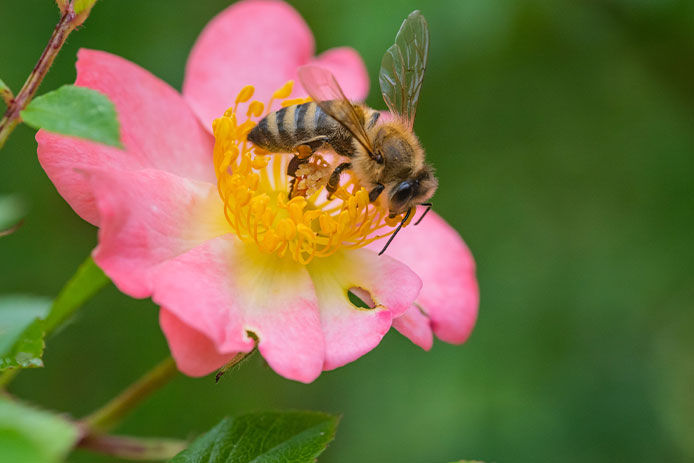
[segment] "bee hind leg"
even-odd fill
[[[320,136],[309,140],[307,140],[295,146],[294,150],[296,153],[287,166],[287,175],[291,177],[296,177],[296,172],[301,164],[308,162],[308,158],[321,146],[326,143],[328,137]]]
[[[287,175],[291,178],[289,186],[289,191],[288,195],[289,199],[293,198],[297,194],[296,187],[297,182],[296,173],[300,166],[308,162],[309,158],[307,157],[303,158],[296,154],[290,161],[287,167]]]
[[[290,161],[287,167],[287,175],[291,177],[296,177],[296,172],[301,165],[308,162],[308,158],[302,158],[296,154]]]
[[[329,193],[329,199],[334,194],[339,186],[340,176],[343,170],[351,168],[351,163],[345,162],[337,166],[330,176],[326,186],[326,188]]]
[[[311,139],[303,141],[293,148],[296,153],[287,166],[287,175],[291,177],[289,193],[289,199],[293,198],[296,195],[301,193],[297,191],[297,186],[298,180],[296,174],[300,166],[308,162],[310,157],[314,154],[315,151],[328,142],[328,137],[324,136],[318,136]]]

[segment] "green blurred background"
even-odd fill
[[[120,433],[190,437],[209,428],[224,415],[267,408],[307,408],[344,414],[337,438],[322,457],[321,462],[446,462],[465,457],[500,462],[694,461],[694,246],[694,2],[683,0],[585,1],[417,0],[292,1],[315,33],[318,51],[349,44],[363,55],[375,86],[380,60],[405,15],[421,8],[432,28],[430,63],[418,114],[417,131],[441,177],[435,208],[461,232],[476,256],[481,293],[480,320],[467,345],[451,346],[438,342],[428,354],[392,331],[376,350],[354,363],[323,375],[312,385],[295,384],[276,375],[257,358],[221,381],[180,377],[147,402],[116,430]],[[128,299],[111,286],[88,303],[71,324],[48,341],[44,368],[21,373],[10,390],[45,407],[82,416],[100,405],[168,353],[153,303]],[[22,292],[53,296],[96,244],[96,230],[78,218],[55,191],[38,164],[32,129],[19,127],[0,155],[0,193],[20,193],[32,207],[22,230],[0,241],[0,293]],[[74,62],[78,47],[102,49],[131,59],[180,89],[187,55],[203,25],[230,3],[224,0],[182,1],[99,0],[85,26],[71,36],[41,88],[42,93],[74,80]],[[3,1],[0,10],[0,76],[16,91],[35,63],[58,17],[51,0]],[[112,461],[78,451],[70,462]],[[374,86],[367,102],[382,108],[381,97]]]

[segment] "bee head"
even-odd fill
[[[411,177],[394,185],[390,191],[389,200],[390,215],[396,215],[404,212],[414,206],[427,202],[434,194],[438,185],[438,181],[434,175],[432,167],[425,164],[421,170]]]

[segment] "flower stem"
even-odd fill
[[[78,447],[98,453],[114,456],[120,459],[139,460],[169,460],[186,448],[187,443],[181,440],[158,438],[140,438],[125,436],[106,435],[94,434],[88,434],[78,443]]]
[[[115,456],[123,459],[140,460],[168,460],[183,450],[186,446],[186,442],[172,439],[152,438],[139,438],[127,436],[117,436],[104,434],[116,425],[131,411],[151,394],[169,382],[178,372],[172,357],[168,357],[102,407],[81,420],[79,424],[83,432],[83,436],[78,443],[77,447],[99,453]],[[239,353],[221,370],[217,377],[217,381],[220,375],[250,356],[251,353]]]
[[[63,13],[37,63],[17,95],[10,101],[3,117],[0,121],[0,148],[2,148],[10,134],[20,122],[20,113],[30,102],[68,36],[77,25],[77,21],[78,15],[75,14],[71,1],[70,6]]]
[[[84,424],[90,433],[102,433],[111,429],[116,425],[131,411],[151,394],[166,384],[178,373],[174,361],[171,357],[168,357],[102,407],[83,419]]]

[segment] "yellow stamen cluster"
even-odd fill
[[[389,218],[387,209],[369,201],[368,194],[348,172],[344,172],[339,190],[330,199],[324,188],[325,173],[331,166],[318,154],[314,154],[296,182],[304,181],[302,193],[289,199],[290,179],[286,174],[287,165],[293,154],[269,153],[247,141],[247,135],[256,124],[252,119],[264,115],[264,104],[258,101],[250,101],[244,122],[239,122],[238,105],[250,100],[254,92],[253,86],[246,86],[238,95],[235,105],[212,123],[215,138],[214,161],[220,196],[224,204],[224,212],[229,224],[242,241],[255,244],[264,252],[283,256],[288,255],[298,262],[306,264],[316,257],[327,257],[342,248],[358,248],[389,234],[401,218]],[[291,92],[291,82],[276,91],[266,108],[270,108],[274,99],[286,99]],[[296,104],[306,100],[286,100],[283,105]]]

